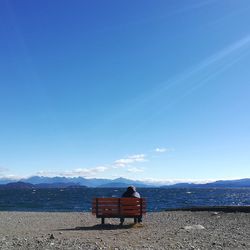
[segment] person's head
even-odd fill
[[[127,188],[127,192],[133,193],[136,192],[136,188],[134,186],[130,186]]]

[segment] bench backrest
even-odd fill
[[[144,198],[95,198],[94,200],[93,198],[92,209],[92,213],[94,214],[98,217],[126,217],[141,216],[146,213],[146,202]]]

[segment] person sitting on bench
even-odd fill
[[[140,194],[137,192],[135,187],[133,186],[129,186],[125,192],[123,193],[122,197],[125,198],[140,198]],[[120,225],[123,225],[124,221],[124,218],[121,218],[120,221]],[[142,217],[139,217],[138,219],[138,223],[141,223],[142,221]]]

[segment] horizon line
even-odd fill
[[[48,178],[65,178],[70,179],[81,178],[89,180],[94,179],[104,179],[112,181],[122,178],[131,181],[135,181],[142,182],[150,184],[164,184],[171,185],[179,183],[199,184],[203,184],[210,183],[217,181],[228,181],[246,179],[250,178],[250,177],[243,177],[231,178],[201,179],[188,179],[190,178],[185,179],[181,178],[163,179],[151,178],[133,179],[125,177],[119,176],[121,177],[111,178],[98,177],[94,177],[74,176],[48,176],[36,175],[33,175],[24,177],[10,176],[0,176],[0,180],[20,181],[24,179],[28,179],[33,177]]]

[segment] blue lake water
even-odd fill
[[[49,189],[27,190],[0,190],[0,211],[90,211],[92,199],[95,197],[120,197],[125,190],[126,189],[104,188],[75,188],[70,189]],[[161,211],[167,209],[188,207],[195,206],[205,206],[238,205],[250,205],[250,188],[232,189],[196,189],[175,189],[153,188],[137,188],[141,195],[147,199],[147,211]]]

